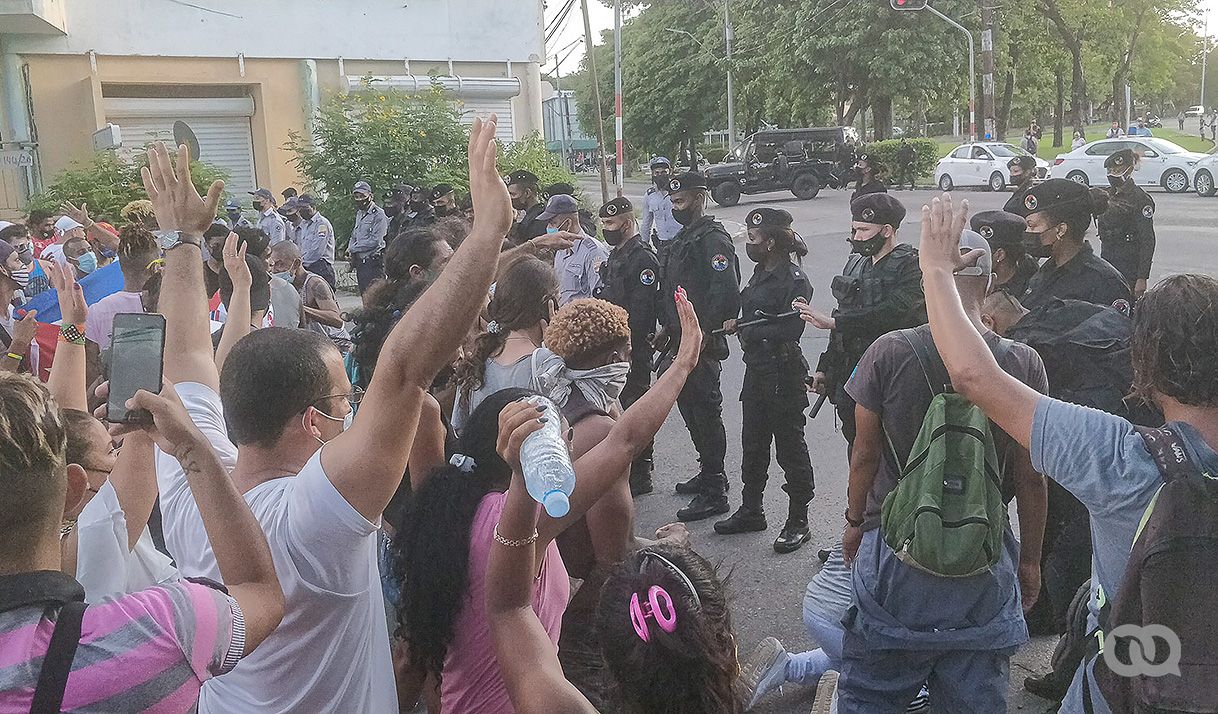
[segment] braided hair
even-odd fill
[[[122,226],[119,230],[118,261],[124,277],[130,279],[141,287],[153,271],[148,266],[159,258],[160,252],[156,239],[147,227],[139,223],[129,223]]]

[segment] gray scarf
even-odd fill
[[[590,403],[606,413],[610,412],[625,385],[630,362],[618,362],[587,370],[569,369],[562,358],[544,346],[534,351],[532,358],[533,386],[537,391],[550,399],[561,408],[568,401],[573,386],[577,387],[584,398]]]

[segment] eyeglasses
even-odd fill
[[[354,385],[349,393],[333,394],[320,397],[311,402],[308,406],[312,406],[319,402],[340,397],[346,399],[353,408],[357,407],[361,402],[365,394],[364,389]]]

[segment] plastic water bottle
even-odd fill
[[[541,416],[547,419],[542,428],[527,437],[521,446],[521,461],[524,479],[529,495],[543,506],[549,517],[560,518],[566,515],[570,509],[569,497],[575,486],[575,476],[567,444],[561,429],[561,417],[553,402],[543,397],[531,400],[539,406],[545,406],[545,411]]]

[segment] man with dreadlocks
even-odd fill
[[[83,329],[87,339],[96,344],[100,351],[110,348],[113,317],[119,313],[143,313],[141,297],[145,284],[151,276],[160,270],[161,261],[156,239],[146,227],[136,222],[122,226],[119,232],[118,259],[123,278],[123,289],[100,300],[89,308],[87,321]]]

